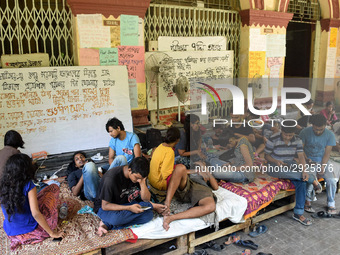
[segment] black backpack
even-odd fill
[[[163,142],[163,138],[161,134],[160,130],[152,128],[146,131],[146,142],[147,150],[149,150],[155,147],[157,147]]]

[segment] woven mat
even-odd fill
[[[109,247],[109,246],[123,242],[129,239],[134,239],[133,232],[129,229],[117,230],[111,231],[103,237],[99,237],[95,234],[97,230],[100,220],[98,217],[88,214],[77,215],[77,211],[85,205],[93,206],[93,202],[87,201],[85,202],[72,195],[66,183],[62,183],[60,189],[60,203],[66,202],[68,205],[68,216],[64,222],[59,220],[58,225],[58,229],[66,231],[67,235],[61,242],[52,242],[52,238],[49,238],[40,243],[31,245],[23,245],[14,252],[11,252],[10,247],[10,242],[1,225],[0,232],[0,254],[18,254],[23,255],[27,254],[31,255],[46,254],[80,254],[101,248]],[[0,221],[3,222],[4,217],[0,209]]]

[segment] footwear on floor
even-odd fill
[[[312,207],[311,205],[305,205],[304,208],[305,211],[309,213],[315,213],[316,212]]]
[[[335,207],[327,207],[327,213],[333,215],[339,214],[339,213],[336,209]]]
[[[312,221],[311,220],[307,218],[302,215],[299,215],[294,213],[293,215],[293,219],[297,221],[306,226],[308,226],[312,225]],[[301,216],[305,217],[304,218],[304,220],[301,219]]]
[[[207,251],[204,249],[199,249],[201,250],[197,250],[192,254],[195,255],[208,255]]]
[[[256,237],[267,232],[268,230],[267,226],[263,225],[258,226],[254,231],[253,231],[249,233],[249,236],[254,237]]]
[[[255,250],[259,249],[258,248],[258,245],[256,244],[251,240],[239,240],[234,243],[234,244],[241,247],[249,248]]]
[[[224,245],[220,245],[214,242],[214,241],[210,241],[208,242],[204,244],[203,243],[202,249],[206,249],[209,248],[215,251],[220,251],[224,249],[225,247]]]
[[[320,211],[311,215],[313,218],[330,218],[333,216],[327,212],[323,211]]]

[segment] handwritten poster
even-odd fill
[[[120,25],[120,33],[121,45],[128,46],[138,46],[138,36],[139,30],[138,26],[139,20],[138,16],[130,15],[121,15],[120,18],[121,22]]]
[[[99,51],[98,49],[82,48],[80,48],[79,51],[79,66],[98,66],[100,62],[100,58]]]
[[[3,144],[3,137],[8,130],[14,129],[22,135],[25,142],[25,148],[23,152],[29,154],[44,150],[51,154],[70,151],[83,150],[103,147],[107,147],[110,137],[105,130],[105,124],[109,118],[116,117],[121,120],[128,131],[132,131],[132,124],[127,71],[125,66],[101,66],[73,67],[62,67],[27,68],[0,70],[0,143]]]
[[[182,52],[178,51],[176,52],[149,52],[145,53],[146,65],[148,64],[148,58],[153,54],[164,54],[160,60],[163,66],[166,66],[162,72],[162,80],[167,79],[168,83],[161,82],[158,86],[160,86],[160,108],[168,108],[178,105],[178,101],[176,96],[173,92],[172,89],[179,77],[183,76],[187,78],[190,85],[190,97],[195,97],[195,90],[191,87],[197,85],[197,81],[204,81],[213,82],[217,80],[231,78],[233,77],[233,51],[192,51]],[[157,109],[156,96],[152,95],[152,91],[156,91],[157,80],[152,73],[147,73],[148,109],[153,110]],[[190,105],[191,99],[186,103]]]
[[[49,57],[47,53],[34,53],[30,54],[20,54],[2,55],[1,58],[1,64],[2,68],[15,68],[36,67],[48,67],[49,65]]]
[[[142,46],[119,46],[118,49],[118,57],[119,65],[126,65],[128,69],[129,80],[130,79],[136,79],[137,83],[144,83],[145,81],[144,64],[144,47]]]
[[[249,72],[249,78],[253,78],[257,75],[263,76],[262,75],[264,74],[265,70],[265,60],[266,52],[260,51],[250,51],[249,54],[249,69],[248,74]]]
[[[101,48],[99,49],[100,59],[100,65],[106,66],[107,65],[118,65],[118,49],[116,48]]]
[[[266,44],[267,46],[267,42],[266,35],[261,34],[261,29],[259,28],[250,28],[249,34],[250,32],[249,45],[249,51],[266,51],[267,49]]]
[[[334,79],[336,71],[336,54],[337,48],[329,47],[328,46],[327,53],[327,57],[325,75],[325,85],[332,86],[333,86],[334,82]]]
[[[270,86],[273,87],[278,87],[279,85],[280,71],[281,65],[273,65],[272,67],[271,65],[270,72]]]
[[[337,42],[337,40],[338,28],[331,27],[330,29],[329,42],[329,47],[334,48],[336,48]]]
[[[131,108],[138,108],[138,92],[137,83],[135,79],[130,79],[128,80],[129,84],[129,88],[130,102]]]
[[[158,47],[159,51],[226,51],[226,37],[222,36],[217,36],[195,37],[172,37],[160,36],[158,39]]]
[[[340,57],[337,57],[336,60],[336,76],[339,77],[340,77]]]
[[[283,57],[268,57],[267,60],[267,65],[270,69],[272,66],[279,65],[279,66],[283,65],[283,59],[284,61]]]
[[[266,53],[267,57],[285,57],[286,55],[286,35],[284,34],[269,34],[267,35],[266,36],[267,41],[266,46],[267,46]]]
[[[80,14],[82,15],[77,15],[78,33],[79,34],[80,48],[87,48],[91,47],[96,48],[106,48],[110,47],[111,43],[110,32],[110,27],[106,26],[103,26],[102,15],[100,14]]]

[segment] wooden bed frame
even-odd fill
[[[107,255],[116,254],[121,254],[123,253],[127,255],[139,252],[165,243],[176,239],[177,249],[173,251],[166,253],[168,255],[175,255],[179,254],[192,253],[195,251],[195,247],[199,245],[218,238],[222,237],[240,230],[247,232],[249,232],[250,227],[253,227],[257,223],[265,220],[275,216],[281,214],[294,208],[295,204],[295,191],[286,191],[282,190],[274,196],[273,202],[290,196],[290,203],[264,213],[252,217],[246,220],[242,223],[235,224],[231,226],[224,228],[212,233],[196,238],[195,231],[188,234],[177,237],[164,239],[157,239],[153,240],[147,239],[141,239],[134,243],[128,243],[126,242],[122,243],[98,250],[87,254],[103,254]]]

